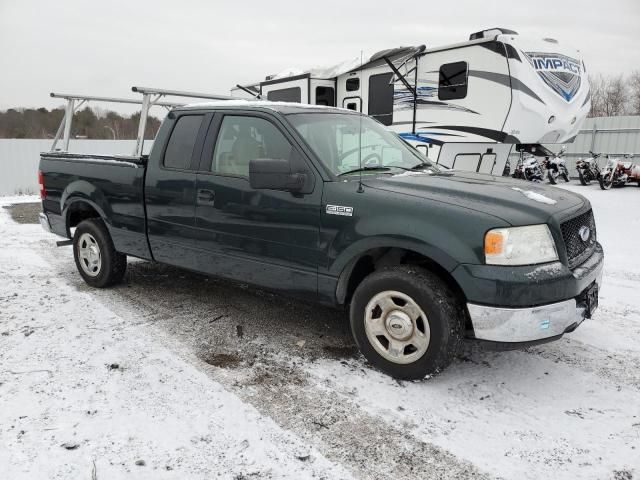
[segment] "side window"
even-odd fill
[[[189,169],[194,148],[199,129],[202,122],[203,115],[185,115],[178,118],[170,137],[164,154],[163,165],[168,168],[179,169]]]
[[[349,110],[357,111],[357,104],[355,102],[351,102],[346,104],[346,108]]]
[[[462,154],[457,154],[451,167],[465,171],[477,171],[481,159],[481,155],[478,153],[466,153]]]
[[[249,161],[259,158],[289,159],[293,147],[280,131],[270,122],[261,118],[246,116],[234,116],[228,115],[223,118],[218,135],[212,158],[211,171],[221,174],[248,177],[249,173]]]
[[[439,77],[438,98],[442,100],[464,99],[467,94],[467,88],[468,66],[467,62],[462,61],[441,65],[439,72]]]
[[[368,114],[387,126],[393,123],[394,86],[391,82],[392,77],[392,73],[385,73],[371,76],[369,80]]]
[[[331,107],[335,106],[335,91],[333,87],[318,86],[316,89],[316,98],[315,105],[331,106]]]
[[[297,103],[301,102],[301,87],[294,87],[292,88],[288,88],[270,91],[267,94],[267,99],[271,101],[293,102]]]
[[[346,91],[350,92],[351,91],[355,91],[359,90],[360,86],[360,79],[358,78],[350,78],[346,80]]]

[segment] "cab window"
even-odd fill
[[[259,158],[282,159],[289,159],[292,151],[292,146],[280,131],[270,122],[262,118],[247,116],[234,116],[228,115],[223,118],[214,150],[211,165],[211,171],[218,174],[248,177],[249,173],[249,162]]]

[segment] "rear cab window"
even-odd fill
[[[183,115],[178,118],[170,136],[164,155],[163,166],[170,169],[186,170],[190,168],[195,144],[204,115]]]

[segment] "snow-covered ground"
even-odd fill
[[[33,479],[116,478],[483,478],[626,479],[640,478],[640,268],[634,255],[640,241],[640,188],[606,190],[564,185],[590,198],[607,260],[599,312],[576,331],[557,342],[520,351],[488,352],[472,346],[443,375],[419,382],[397,382],[371,369],[354,349],[343,314],[159,265],[130,261],[126,284],[107,290],[90,290],[77,275],[69,247],[56,248],[52,237],[33,224],[18,224],[0,207],[0,478]],[[36,199],[2,197],[0,205]]]

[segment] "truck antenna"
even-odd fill
[[[358,148],[359,175],[359,183],[357,193],[363,193],[364,191],[362,181],[362,110],[362,100],[360,100],[359,125]],[[363,58],[363,52],[361,49],[360,81],[362,83]]]

